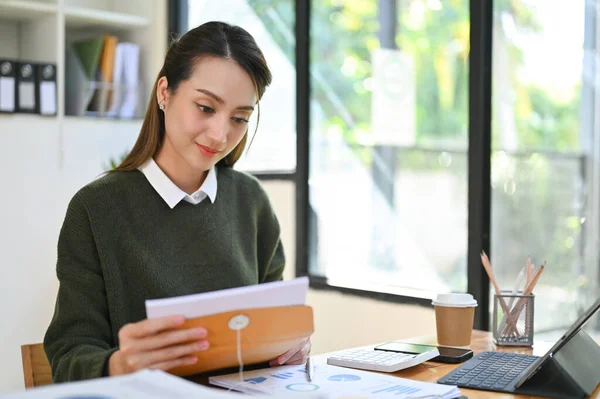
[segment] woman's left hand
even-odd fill
[[[306,363],[311,349],[311,345],[310,338],[306,340],[301,342],[300,344],[274,359],[269,362],[270,366],[273,367],[280,366],[285,364],[290,365],[298,365]]]

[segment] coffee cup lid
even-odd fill
[[[477,307],[477,302],[471,294],[459,293],[451,293],[449,294],[438,294],[436,299],[432,301],[432,305],[436,306],[455,307]]]

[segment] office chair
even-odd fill
[[[36,344],[27,344],[21,346],[22,360],[24,379],[25,387],[26,389],[45,385],[52,384],[52,379],[51,368],[42,343],[38,343]]]

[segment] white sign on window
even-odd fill
[[[411,146],[415,145],[416,125],[416,97],[414,65],[410,55],[396,49],[375,49],[372,55],[373,84],[371,101],[372,111],[371,117],[372,125],[372,134],[375,144],[406,146]]]

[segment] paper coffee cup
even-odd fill
[[[471,335],[473,326],[475,307],[477,307],[477,302],[471,294],[439,294],[436,299],[432,302],[435,310],[437,337],[438,345],[443,346],[469,346],[471,342]]]

